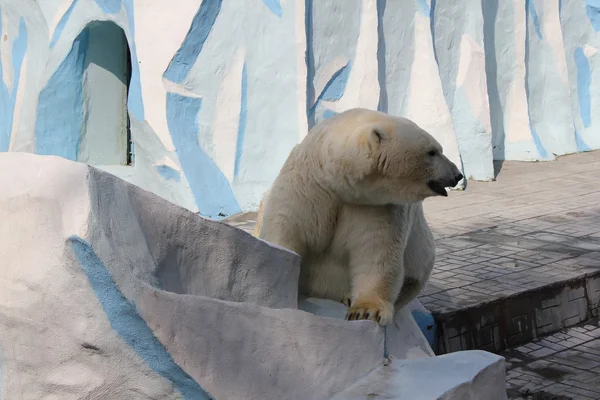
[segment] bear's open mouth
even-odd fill
[[[433,180],[428,182],[428,187],[435,193],[441,196],[447,197],[448,195],[444,185],[439,182],[433,181]]]

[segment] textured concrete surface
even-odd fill
[[[600,325],[596,322],[590,323],[568,329],[532,342],[525,345],[502,353],[507,360],[506,364],[507,374],[507,387],[510,399],[521,400],[595,400],[600,398]]]
[[[453,392],[473,396],[480,386],[495,387],[504,380],[504,358],[488,353],[457,353],[448,358],[437,359],[413,316],[419,305],[398,310],[393,323],[387,330],[369,321],[344,321],[345,306],[337,302],[297,298],[299,259],[294,253],[271,245],[222,222],[208,220],[100,170],[60,158],[18,153],[0,153],[0,170],[12,172],[0,175],[0,224],[2,272],[0,282],[0,399],[76,398],[83,396],[116,399],[298,399],[329,399],[391,362],[392,367],[417,373],[424,360],[428,370],[453,379],[433,379],[436,393],[456,400]],[[365,388],[370,392],[389,385],[388,395],[395,395],[395,375],[384,374]],[[461,373],[456,363],[471,365]],[[501,390],[495,398],[503,400],[507,394]]]
[[[387,365],[380,367],[366,377],[332,399],[337,400],[389,399],[396,400],[410,399],[419,400],[475,400],[479,399],[494,400],[503,400],[507,398],[504,381],[499,378],[503,376],[504,364],[490,353],[479,351],[468,351],[431,358],[424,358],[416,361],[408,362],[396,360]],[[451,391],[446,389],[452,387]]]

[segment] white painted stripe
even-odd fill
[[[215,104],[215,114],[213,124],[213,160],[221,170],[229,181],[232,182],[234,178],[234,172],[241,102],[242,90],[242,74],[245,57],[245,51],[243,47],[239,47],[235,52],[228,70],[223,77]]]

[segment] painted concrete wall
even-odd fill
[[[490,180],[494,175],[492,160],[553,160],[557,155],[600,148],[600,132],[595,128],[600,112],[600,86],[597,51],[600,46],[600,2],[595,0],[462,0],[456,1],[426,0],[244,0],[174,0],[167,2],[132,0],[0,0],[0,150],[51,154],[96,165],[165,198],[208,217],[219,218],[256,207],[291,150],[315,123],[349,108],[360,106],[409,117],[430,131],[441,142],[447,154],[471,179]],[[129,166],[127,152],[133,152]]]

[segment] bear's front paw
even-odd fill
[[[357,299],[351,306],[346,315],[346,320],[371,320],[377,322],[379,325],[384,326],[392,322],[394,314],[394,306],[392,303],[377,299],[372,299],[366,300]]]

